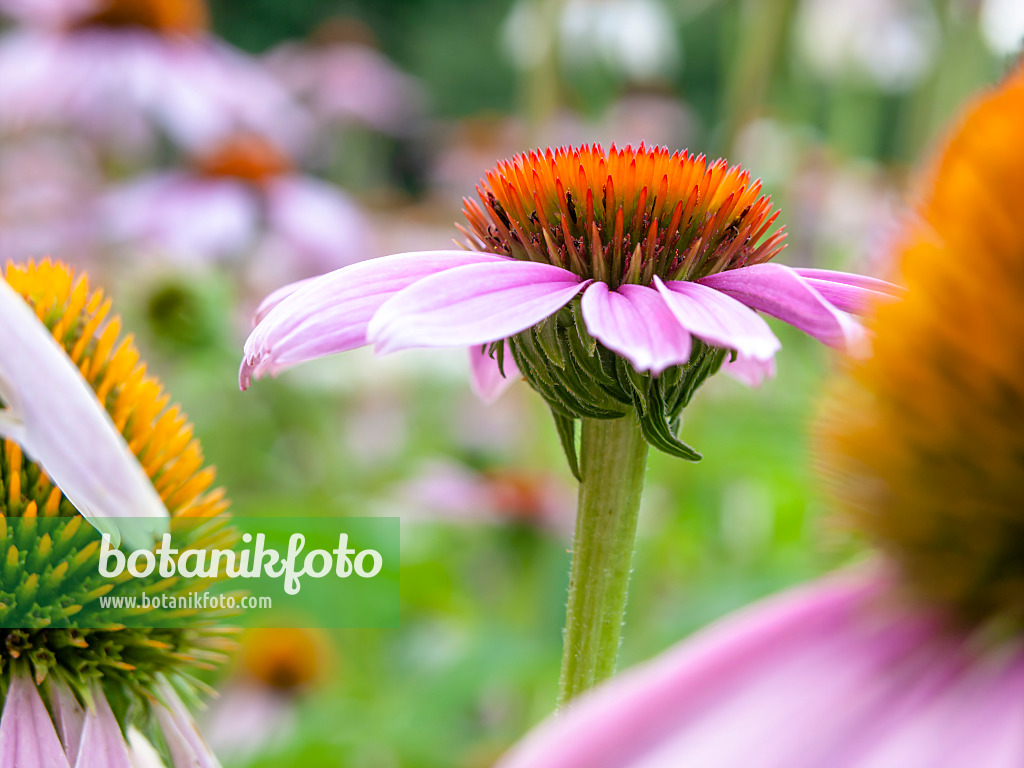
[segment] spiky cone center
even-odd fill
[[[1024,72],[1017,70],[996,93],[985,96],[963,120],[931,174],[918,225],[906,232],[896,251],[907,292],[903,301],[879,308],[872,324],[876,332],[871,359],[849,363],[850,375],[834,384],[819,429],[820,451],[832,501],[842,523],[881,549],[898,569],[907,594],[916,601],[940,608],[961,626],[1003,630],[989,636],[1024,634],[1024,362],[1021,349],[1024,320],[1019,307],[1024,293],[1024,199],[1018,191],[1024,158],[1016,138],[1024,111]]]
[[[77,21],[75,27],[140,28],[163,34],[196,36],[204,32],[209,27],[209,14],[204,0],[104,0],[95,12]]]
[[[255,184],[263,184],[290,171],[291,164],[287,157],[271,143],[262,137],[251,134],[239,134],[223,142],[207,154],[197,159],[196,168],[201,174],[212,177],[231,178],[239,179]]]
[[[606,282],[612,289],[622,284],[649,285],[655,275],[665,280],[695,280],[721,271],[770,261],[783,247],[784,232],[781,228],[769,234],[778,214],[772,212],[771,199],[761,194],[761,181],[751,181],[749,173],[720,159],[709,163],[704,156],[641,145],[637,148],[611,149],[606,153],[599,145],[530,151],[499,163],[477,187],[479,200],[464,199],[463,212],[470,225],[462,230],[472,248],[565,268],[584,278]]]
[[[156,687],[160,675],[184,681],[219,660],[230,645],[223,631],[212,626],[210,615],[175,615],[173,627],[154,629],[117,628],[117,616],[106,610],[112,629],[68,629],[68,619],[84,611],[99,610],[99,597],[119,589],[98,576],[98,546],[95,532],[44,473],[15,443],[3,440],[0,455],[0,564],[7,589],[0,600],[0,615],[8,626],[21,626],[20,619],[30,619],[33,626],[49,622],[46,629],[0,629],[0,674],[8,681],[14,664],[28,664],[38,681],[53,673],[83,697],[90,681],[99,680],[111,701],[140,700]],[[121,319],[111,315],[111,301],[65,265],[48,262],[8,265],[3,277],[26,300],[80,370],[147,473],[174,521],[205,520],[223,515],[228,506],[222,490],[213,488],[214,469],[205,466],[201,448],[180,408],[171,405],[159,382],[147,373],[131,337],[121,338]],[[234,534],[219,523],[189,544],[203,548]],[[195,582],[173,578],[162,585],[164,593],[174,595],[195,589]]]

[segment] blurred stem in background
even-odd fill
[[[535,138],[548,125],[558,109],[561,100],[559,34],[565,0],[530,0],[534,6],[535,32],[537,39],[526,43],[534,47],[536,54],[525,73],[525,104],[530,133]]]
[[[794,0],[748,0],[738,7],[738,39],[735,46],[725,46],[724,50],[729,51],[730,59],[727,63],[728,79],[724,121],[721,134],[720,151],[727,157],[733,150],[738,133],[749,122],[758,116],[766,100],[784,47],[796,4]]]
[[[612,675],[616,665],[626,604],[648,449],[635,418],[631,415],[609,420],[583,419],[581,437],[581,475],[568,602],[558,703],[559,707],[578,694]]]

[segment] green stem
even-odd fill
[[[626,603],[648,448],[633,414],[613,420],[583,419],[580,455],[582,480],[580,484],[558,704],[559,708],[578,694],[612,675],[615,670]]]

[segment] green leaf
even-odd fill
[[[582,483],[582,477],[579,467],[575,426],[576,420],[564,416],[552,409],[552,414],[561,444],[571,471],[576,480]]]

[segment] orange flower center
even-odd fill
[[[471,226],[462,230],[474,248],[528,260],[547,262],[616,286],[623,283],[649,284],[655,274],[665,279],[693,279],[724,270],[767,261],[783,248],[784,233],[781,228],[765,238],[778,214],[772,213],[770,198],[760,195],[760,181],[751,182],[749,173],[720,159],[708,165],[705,157],[660,148],[647,150],[643,145],[605,152],[599,145],[531,151],[499,163],[477,187],[479,202],[465,198],[463,211]]]
[[[139,27],[167,34],[179,34],[194,35],[207,30],[209,21],[208,12],[204,0],[106,0],[98,10],[79,22],[79,26],[132,27]]]
[[[281,152],[265,139],[254,135],[244,134],[232,138],[210,153],[198,160],[197,165],[199,172],[209,176],[238,178],[254,183],[262,183],[291,170],[291,164]]]

